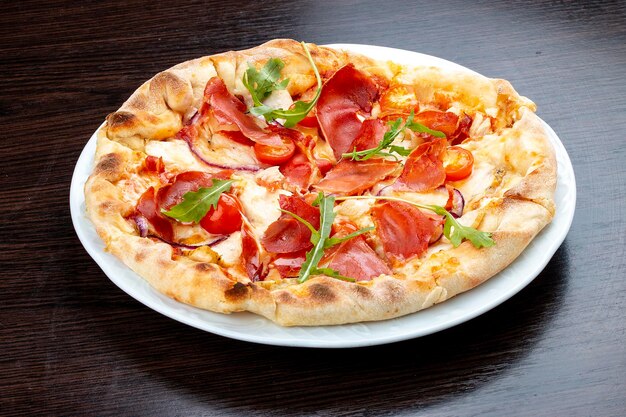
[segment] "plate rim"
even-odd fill
[[[444,302],[420,311],[393,319],[332,326],[306,326],[282,327],[260,316],[253,315],[255,319],[265,320],[270,326],[276,326],[285,337],[259,335],[244,331],[234,331],[228,328],[219,327],[219,323],[196,319],[195,314],[219,315],[220,321],[225,318],[236,322],[240,315],[252,315],[252,313],[236,313],[225,315],[204,310],[171,300],[179,308],[173,309],[158,300],[164,296],[150,286],[149,290],[157,297],[146,296],[135,292],[127,279],[146,281],[112,255],[104,251],[104,244],[100,239],[101,247],[93,245],[89,237],[89,232],[95,232],[95,228],[84,212],[84,185],[87,178],[84,171],[93,166],[98,131],[104,124],[102,123],[87,142],[80,154],[73,172],[70,188],[70,209],[72,221],[75,231],[83,247],[109,279],[123,291],[144,305],[170,318],[193,327],[222,336],[238,340],[269,345],[295,347],[338,348],[361,347],[392,343],[424,336],[450,328],[470,320],[498,306],[522,290],[540,274],[550,261],[567,236],[574,217],[576,202],[576,182],[572,164],[566,149],[557,134],[545,121],[541,120],[554,146],[557,158],[567,170],[567,174],[571,181],[571,189],[568,195],[568,209],[557,221],[557,216],[531,242],[544,243],[547,228],[558,223],[561,231],[552,242],[546,242],[540,262],[535,262],[532,271],[489,302],[481,304],[470,311],[454,315],[450,318],[426,327],[410,328],[404,331],[388,331],[375,338],[366,337],[328,340],[322,338],[298,336],[298,329],[323,329],[332,333],[337,329],[345,329],[360,325],[385,327],[385,323],[408,321],[413,317],[433,309],[441,309],[453,304],[454,300],[469,297],[518,262],[528,247],[505,269],[474,289],[462,293]],[[402,54],[404,59],[426,60],[429,65],[439,64],[457,70],[480,74],[468,68],[441,58],[417,52],[374,45],[340,43],[324,45],[363,53],[368,51],[386,54]],[[106,258],[111,258],[123,266],[130,278],[116,276],[111,260]],[[561,184],[557,180],[557,190]]]

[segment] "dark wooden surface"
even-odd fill
[[[625,259],[626,169],[626,8],[623,2],[420,2],[387,1],[307,2],[141,2],[130,0],[122,2],[4,2],[0,14],[0,391],[0,415],[422,415],[626,416],[626,263]],[[509,79],[520,92],[537,102],[539,115],[558,132],[573,161],[578,183],[577,212],[568,238],[539,277],[518,295],[477,319],[431,336],[384,346],[343,350],[319,350],[265,346],[231,340],[185,326],[144,307],[113,285],[84,251],[73,230],[67,203],[72,169],[85,142],[109,112],[114,111],[141,82],[160,70],[193,57],[252,46],[279,36],[321,43],[367,43],[413,50],[449,59],[488,75]]]

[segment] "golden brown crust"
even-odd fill
[[[201,105],[204,86],[212,76],[219,75],[225,82],[230,91],[246,98],[248,94],[241,80],[248,63],[262,62],[275,56],[285,62],[284,76],[291,78],[287,89],[294,98],[315,87],[315,78],[299,43],[291,40],[276,40],[245,51],[224,53],[183,63],[158,74],[139,88],[118,111],[108,116],[106,125],[99,131],[95,168],[85,187],[87,213],[110,251],[162,293],[182,302],[217,312],[251,311],[283,325],[323,325],[387,319],[421,310],[474,287],[500,271],[512,262],[551,219],[554,213],[554,191],[556,184],[556,163],[554,153],[540,120],[535,116],[533,103],[517,94],[508,82],[465,74],[443,73],[433,68],[405,68],[389,63],[381,63],[362,56],[308,44],[321,74],[327,76],[350,61],[382,82],[415,83],[420,101],[442,100],[466,113],[484,115],[486,135],[464,145],[476,152],[487,145],[498,149],[500,157],[485,164],[484,171],[492,181],[481,195],[473,195],[471,185],[460,182],[457,186],[473,196],[461,221],[492,233],[497,245],[477,250],[467,241],[455,249],[449,245],[407,265],[397,276],[382,276],[365,283],[349,283],[322,276],[313,277],[301,285],[287,279],[281,283],[254,283],[229,276],[216,264],[179,255],[169,244],[141,237],[129,219],[134,208],[119,184],[138,174],[147,141],[163,141],[174,136],[189,116]]]

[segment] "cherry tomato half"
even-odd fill
[[[452,136],[457,129],[459,118],[457,115],[451,112],[447,112],[429,110],[415,114],[414,121],[423,124],[431,129],[443,132],[448,138]]]
[[[381,111],[381,113],[395,114],[400,115],[404,114],[408,115],[411,111],[418,112],[419,110],[419,104],[415,92],[412,87],[405,85],[396,85],[383,92],[379,100]]]
[[[298,125],[305,127],[311,128],[315,128],[319,127],[319,124],[317,118],[314,113],[315,112],[312,112],[304,118],[299,122],[298,121]]]
[[[241,229],[242,221],[242,217],[240,211],[240,206],[237,200],[233,197],[227,194],[222,194],[218,202],[216,209],[212,208],[210,209],[200,222],[201,227],[205,229],[208,232],[214,234],[229,234]]]
[[[295,144],[290,138],[282,137],[283,146],[270,146],[257,143],[254,146],[255,155],[260,162],[272,165],[278,165],[285,162],[291,158],[295,151]]]
[[[443,161],[447,181],[455,181],[463,179],[469,176],[472,172],[474,160],[472,153],[464,148],[456,146],[453,146],[448,148]]]

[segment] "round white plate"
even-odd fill
[[[535,278],[543,269],[564,240],[572,221],[575,209],[576,191],[574,172],[566,150],[554,131],[545,123],[546,129],[556,150],[558,165],[558,183],[555,196],[557,209],[553,222],[542,231],[510,266],[478,287],[428,309],[392,320],[335,326],[305,327],[281,327],[268,320],[250,313],[240,313],[225,315],[199,309],[175,301],[157,292],[144,280],[128,268],[114,256],[104,251],[104,245],[86,216],[83,187],[92,169],[96,145],[96,134],[92,136],[80,155],[73,175],[70,193],[70,204],[72,220],[78,236],[86,250],[113,282],[124,291],[145,305],[169,317],[194,327],[230,338],[266,344],[288,346],[335,348],[355,347],[382,344],[409,339],[433,333],[467,321],[497,306],[517,293]],[[393,60],[400,63],[437,66],[454,70],[471,71],[464,67],[436,57],[408,51],[367,45],[337,44],[330,46],[361,53],[378,59]]]

